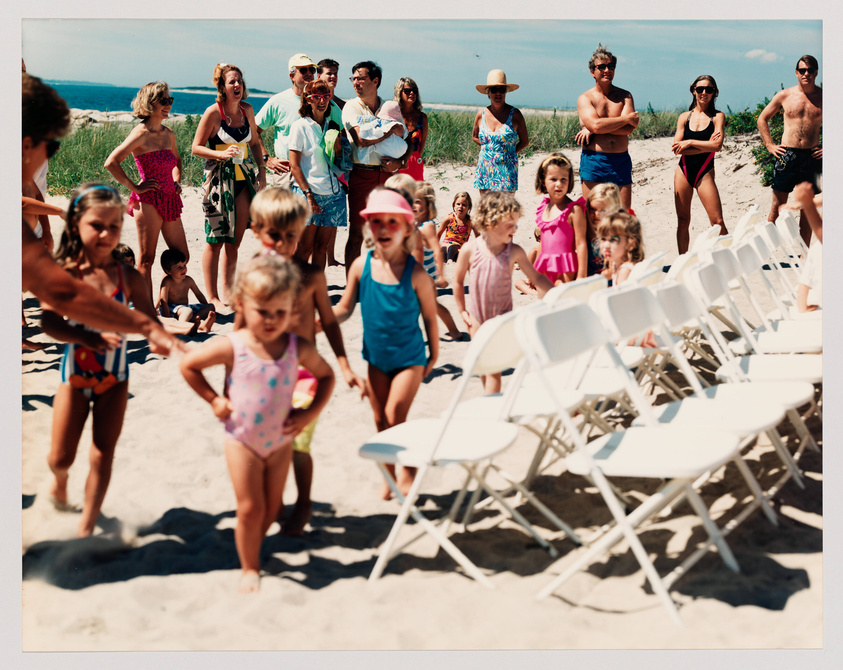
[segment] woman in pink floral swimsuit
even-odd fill
[[[141,123],[131,131],[125,141],[114,150],[105,162],[105,166],[118,182],[131,191],[128,203],[128,211],[136,220],[139,244],[139,258],[138,269],[145,279],[152,298],[151,269],[155,261],[159,231],[163,236],[168,247],[177,249],[190,258],[181,218],[182,202],[180,195],[181,188],[182,164],[173,130],[162,125],[162,121],[168,118],[173,101],[166,82],[153,82],[142,87],[133,101],[133,115],[141,119]],[[131,154],[134,158],[140,177],[140,183],[136,184],[127,176],[120,164]]]

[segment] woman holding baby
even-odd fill
[[[325,81],[317,80],[306,84],[301,97],[300,118],[292,124],[289,137],[289,158],[291,174],[295,180],[291,190],[307,199],[312,215],[298,245],[296,256],[306,262],[312,253],[312,263],[324,270],[327,261],[328,247],[332,240],[331,229],[346,225],[347,217],[346,194],[332,168],[327,153],[341,154],[339,129],[330,127],[329,110],[332,94]]]

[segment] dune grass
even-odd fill
[[[67,195],[80,183],[96,181],[114,184],[114,180],[103,165],[110,152],[124,140],[132,128],[132,124],[104,123],[80,127],[62,139],[62,148],[49,162],[48,182],[52,193]],[[429,130],[424,159],[427,165],[434,166],[444,163],[454,163],[469,166],[476,164],[479,148],[471,139],[474,114],[429,111]],[[551,116],[525,116],[530,143],[520,155],[526,159],[535,154],[575,148],[575,136],[580,127],[577,115],[555,114]],[[191,154],[189,149],[200,117],[188,114],[183,120],[166,124],[175,131],[183,166],[183,184],[190,186],[202,185],[204,162]],[[640,115],[640,124],[631,137],[635,139],[673,136],[680,110],[656,111],[649,105]],[[753,113],[748,110],[727,116],[727,133],[753,132],[755,120],[766,101]],[[273,155],[274,128],[262,133],[262,141],[269,154]],[[136,182],[138,174],[132,157],[124,160],[123,169]],[[761,146],[756,162],[767,158],[765,148]],[[118,186],[124,195],[128,195],[125,188]]]

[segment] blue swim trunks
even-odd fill
[[[192,314],[190,319],[195,318],[197,313],[203,308],[207,306],[206,304],[176,304],[168,303],[169,310],[170,312],[170,316],[174,318],[178,318],[178,311],[181,309],[187,308],[191,310]]]
[[[583,149],[581,155],[579,171],[581,180],[598,183],[613,183],[619,186],[632,184],[632,163],[628,152],[612,153],[606,153]]]

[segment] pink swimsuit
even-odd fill
[[[534,265],[535,269],[546,276],[554,283],[564,273],[578,272],[578,261],[575,248],[575,237],[573,228],[569,221],[569,217],[576,205],[585,207],[585,201],[582,197],[574,201],[570,201],[559,216],[549,221],[543,220],[544,213],[549,201],[549,196],[545,196],[537,210],[536,219],[536,225],[541,231],[541,251]]]
[[[472,257],[469,273],[469,299],[468,310],[473,320],[479,324],[494,317],[511,311],[513,307],[512,292],[512,271],[510,258],[513,242],[508,243],[498,255],[492,255],[481,235],[475,239],[475,247]]]
[[[139,202],[153,205],[158,211],[164,221],[174,221],[180,218],[183,207],[182,201],[172,176],[173,168],[177,165],[178,159],[170,150],[157,150],[135,156],[135,160],[139,173],[141,181],[148,179],[156,179],[160,183],[158,188],[141,194],[131,193],[127,206],[128,213],[133,216]]]
[[[282,434],[283,425],[291,409],[293,392],[297,377],[298,360],[296,335],[288,333],[288,345],[281,357],[275,360],[259,358],[236,331],[228,335],[234,350],[234,364],[226,382],[229,397],[235,409],[225,423],[226,434],[244,445],[262,459],[266,459],[275,452],[292,444],[293,438]]]

